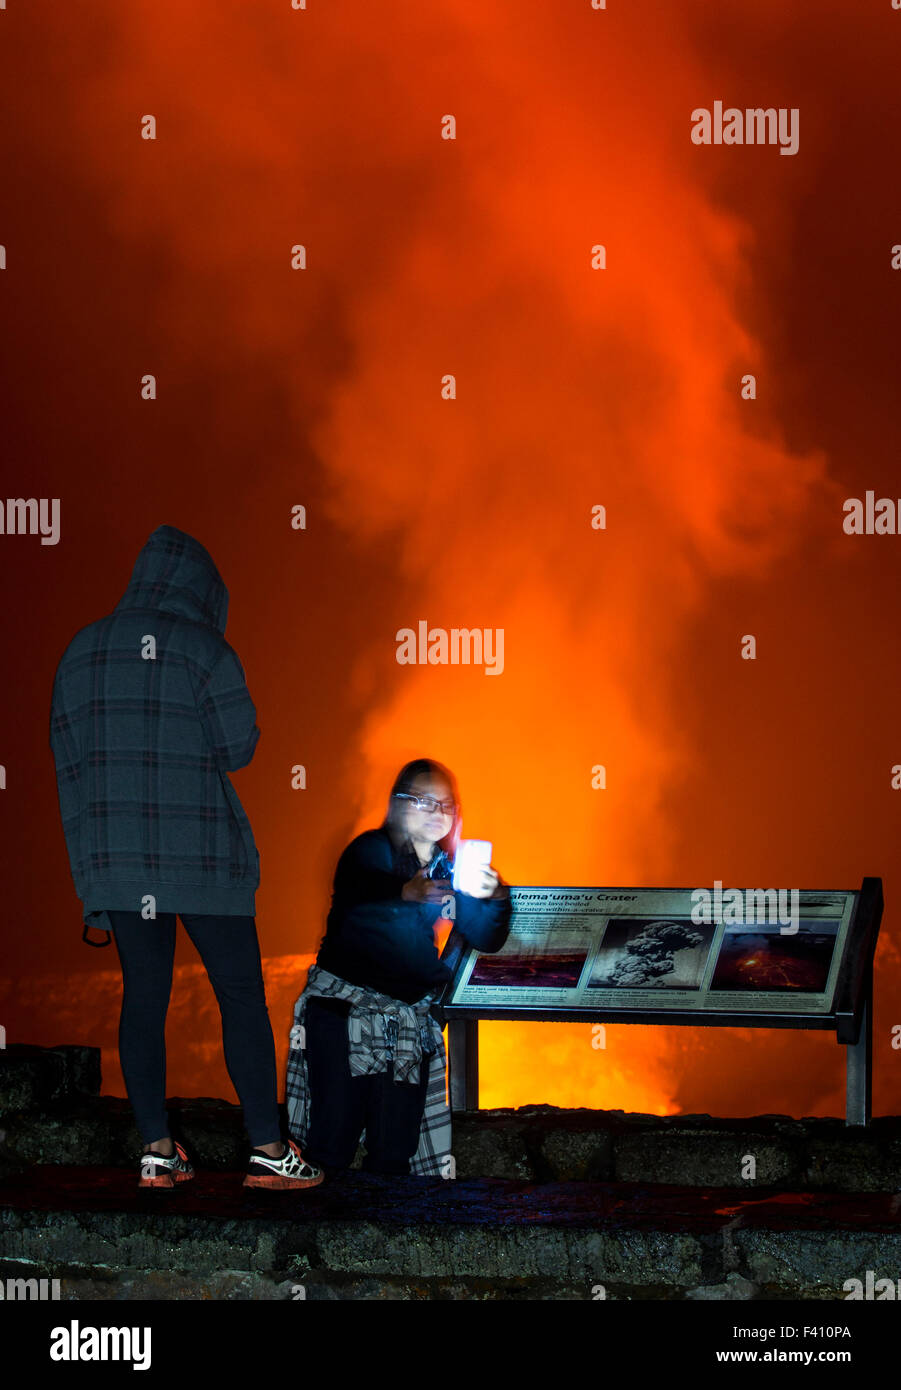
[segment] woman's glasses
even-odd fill
[[[430,796],[421,796],[405,793],[394,793],[395,797],[411,801],[417,810],[431,813],[439,809],[445,815],[453,815],[456,809],[456,804],[453,800],[441,802]]]

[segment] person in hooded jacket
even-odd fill
[[[449,1176],[451,1139],[439,997],[453,974],[446,960],[468,944],[484,952],[498,952],[507,939],[512,912],[509,890],[492,865],[481,866],[465,891],[453,889],[452,878],[460,831],[460,800],[454,775],[435,759],[422,758],[406,763],[394,780],[383,825],[360,833],[344,850],[338,861],[326,931],[303,992],[296,1002],[286,1088],[289,1128],[312,1162],[327,1169],[348,1169],[365,1130],[364,1170],[390,1175]]]
[[[322,1171],[305,1162],[295,1142],[282,1142],[277,1105],[275,1050],[266,1001],[254,914],[260,863],[250,824],[227,774],[251,762],[260,733],[239,658],[225,638],[229,593],[209,553],[197,539],[167,524],[154,529],[137,558],[128,587],[113,612],[81,629],[67,646],[54,676],[49,740],[55,761],[61,817],[75,889],[82,903],[85,941],[89,926],[105,929],[115,940],[124,979],[118,1048],[127,1091],[143,1140],[140,1187],[172,1187],[195,1176],[184,1149],[171,1138],[165,1104],[165,1023],[171,990],[177,915],[201,956],[220,1006],[226,1064],[241,1103],[252,1150],[244,1182],[246,1186],[304,1188],[322,1182]]]

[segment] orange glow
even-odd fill
[[[63,543],[3,538],[3,644],[16,676],[3,687],[9,981],[0,996],[8,1041],[102,1044],[106,1091],[123,1094],[116,1054],[117,957],[84,948],[59,822],[46,727],[53,667],[75,630],[113,608],[147,534],[163,521],[195,534],[214,555],[232,595],[227,636],[241,657],[263,732],[253,764],[232,777],[261,849],[257,912],[282,1079],[292,1007],[322,934],[336,857],[354,834],[381,821],[392,777],[408,758],[431,755],[459,779],[465,835],[493,840],[495,866],[510,884],[859,886],[863,874],[882,874],[888,907],[877,964],[876,1111],[896,1105],[889,1026],[901,1013],[901,974],[893,909],[900,804],[888,781],[898,744],[897,538],[850,539],[841,533],[842,498],[896,487],[897,276],[883,268],[898,216],[870,91],[894,91],[893,52],[876,12],[856,15],[854,72],[845,64],[847,6],[817,4],[813,64],[810,20],[771,0],[728,22],[705,0],[665,8],[439,0],[427,5],[224,6],[216,0],[95,0],[90,26],[75,7],[34,0],[34,28],[9,16],[5,142],[9,318],[19,326],[8,370],[10,487],[62,498]],[[674,1111],[841,1113],[844,1051],[824,1035],[613,1026],[596,1050],[588,1026],[488,1024],[480,1037],[483,1105],[542,1103]],[[181,933],[169,1027],[170,1093],[234,1095],[224,1070],[213,994]],[[723,94],[739,103],[802,106],[801,151],[699,149],[689,141],[689,112]],[[395,632],[418,623],[505,630],[505,670],[397,664]],[[158,401],[139,400],[143,373],[159,376]],[[157,141],[138,138],[145,111],[158,117]],[[439,138],[446,112],[457,116],[457,141]],[[746,633],[758,637],[758,660],[740,659]],[[758,399],[740,398],[744,374],[757,375]],[[308,269],[289,269],[294,245],[307,247]],[[290,768],[306,767],[306,791],[291,790]],[[296,504],[308,508],[307,530],[290,528]],[[596,244],[607,247],[607,270],[591,268]],[[591,527],[594,505],[606,507],[606,530]],[[55,47],[40,37],[51,11]]]

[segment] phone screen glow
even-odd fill
[[[492,842],[483,840],[462,840],[458,846],[455,862],[452,886],[455,891],[470,892],[480,883],[479,869],[491,863]]]

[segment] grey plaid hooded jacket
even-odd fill
[[[55,675],[50,720],[50,744],[55,761],[61,815],[72,874],[86,925],[109,930],[108,910],[140,911],[148,894],[154,898],[156,914],[178,912],[253,916],[260,861],[249,822],[226,773],[250,763],[260,733],[240,661],[224,637],[229,594],[207,550],[191,536],[164,524],[152,533],[137,558],[129,585],[113,612],[79,631],[64,652]]]

